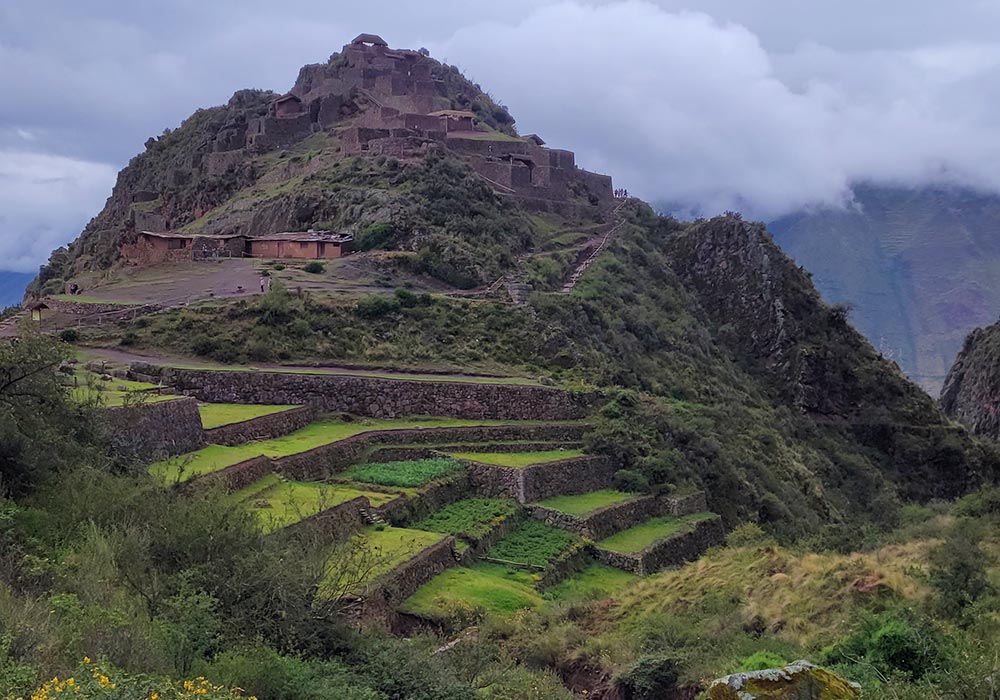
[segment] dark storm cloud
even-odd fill
[[[523,132],[539,131],[552,145],[577,149],[582,165],[611,173],[635,193],[704,213],[736,206],[756,216],[773,216],[801,206],[843,201],[851,182],[864,178],[899,182],[956,181],[1000,191],[998,108],[1000,104],[1000,4],[995,0],[963,0],[951,3],[771,0],[704,0],[644,2],[362,2],[163,1],[157,3],[37,1],[0,4],[0,208],[6,220],[0,235],[0,268],[32,269],[52,247],[72,239],[108,196],[116,172],[150,135],[176,125],[196,108],[224,103],[233,91],[246,87],[287,90],[301,65],[323,60],[359,31],[377,31],[398,47],[428,46],[436,57],[457,64],[513,109]]]

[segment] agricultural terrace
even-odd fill
[[[79,402],[95,401],[100,405],[106,407],[122,406],[128,401],[152,403],[180,398],[175,395],[157,393],[163,388],[154,384],[117,378],[102,379],[102,375],[84,368],[78,367],[69,376],[72,397]]]
[[[276,474],[270,474],[260,480],[230,495],[231,502],[245,502],[259,520],[264,531],[271,532],[293,524],[358,497],[366,497],[374,508],[398,498],[400,494],[366,490],[346,485],[312,482],[289,481]]]
[[[150,473],[168,483],[190,480],[195,477],[216,472],[244,461],[262,456],[275,459],[301,453],[371,431],[517,424],[517,422],[418,417],[405,419],[361,419],[349,421],[332,418],[328,418],[315,422],[300,430],[281,437],[234,446],[213,445],[151,465],[149,469]]]
[[[232,404],[200,404],[199,409],[203,428],[210,429],[242,422],[269,415],[279,413],[296,408],[296,406],[280,405]]]
[[[494,498],[468,498],[445,506],[412,526],[417,529],[462,536],[477,540],[489,533],[496,524],[513,515],[518,509],[516,502],[510,499]]]
[[[370,585],[380,576],[389,572],[443,539],[445,535],[406,528],[378,525],[368,528],[354,536],[348,543],[337,546],[331,553],[326,577],[320,586],[318,597],[329,598],[347,594],[360,594],[365,586]],[[343,571],[346,566],[355,571]]]
[[[487,611],[501,617],[510,617],[524,609],[540,607],[544,600],[534,587],[537,576],[518,569],[490,563],[479,563],[469,567],[458,567],[449,569],[436,576],[405,601],[400,608],[401,612],[417,615],[426,619],[447,621],[463,612]]]
[[[575,516],[583,516],[606,507],[626,502],[638,498],[640,494],[624,492],[610,489],[605,489],[578,495],[558,496],[540,501],[538,505]]]
[[[626,554],[638,553],[658,542],[671,537],[680,532],[688,529],[698,522],[715,517],[712,513],[704,512],[678,518],[665,517],[655,518],[642,524],[616,534],[597,543],[600,548]]]
[[[521,526],[499,542],[486,555],[492,559],[497,559],[532,567],[543,568],[572,544],[580,540],[579,537],[569,532],[551,527],[537,520],[528,519]]]
[[[386,486],[403,487],[419,487],[447,475],[463,470],[464,466],[455,460],[446,458],[429,459],[365,464],[356,464],[345,471],[339,476],[350,481]]]
[[[516,468],[522,468],[533,465],[557,461],[582,456],[584,451],[577,449],[560,449],[534,452],[500,453],[478,452],[450,452],[449,455],[455,458],[479,462],[485,464]]]

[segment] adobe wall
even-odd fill
[[[267,415],[240,422],[205,430],[205,439],[210,444],[233,446],[256,440],[268,439],[281,436],[306,427],[315,419],[315,411],[309,406],[302,406]]]
[[[600,561],[609,565],[644,576],[672,566],[678,566],[686,562],[695,560],[709,548],[724,543],[725,533],[720,516],[714,516],[713,518],[695,523],[690,528],[662,541],[655,543],[645,550],[635,554],[626,554],[595,547],[595,554]]]
[[[338,412],[378,418],[393,418],[424,415],[474,419],[522,420],[569,420],[583,418],[595,408],[598,398],[595,393],[579,393],[539,386],[391,379],[348,375],[223,371],[165,368],[136,363],[132,371],[159,377],[164,384],[207,402],[257,404],[311,404],[319,411]]]
[[[101,416],[110,452],[118,457],[148,462],[200,449],[205,443],[197,401],[188,397],[174,400],[143,404],[135,406],[104,408]]]
[[[575,495],[610,487],[615,469],[611,460],[601,456],[585,456],[519,468],[485,464],[468,460],[462,460],[469,468],[473,486],[479,492],[487,496],[500,496],[513,498],[523,505],[558,495]]]

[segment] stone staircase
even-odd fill
[[[369,508],[360,508],[360,514],[363,521],[368,525],[384,525],[388,523],[383,516],[376,510]]]
[[[570,275],[561,289],[561,293],[566,294],[573,290],[580,279],[606,248],[615,235],[625,225],[625,219],[620,216],[621,210],[629,203],[630,199],[623,199],[615,208],[612,213],[616,221],[606,233],[588,257],[579,264]]]

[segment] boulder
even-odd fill
[[[708,700],[853,700],[861,696],[861,687],[807,661],[796,661],[782,668],[732,674],[713,681],[708,690]]]

